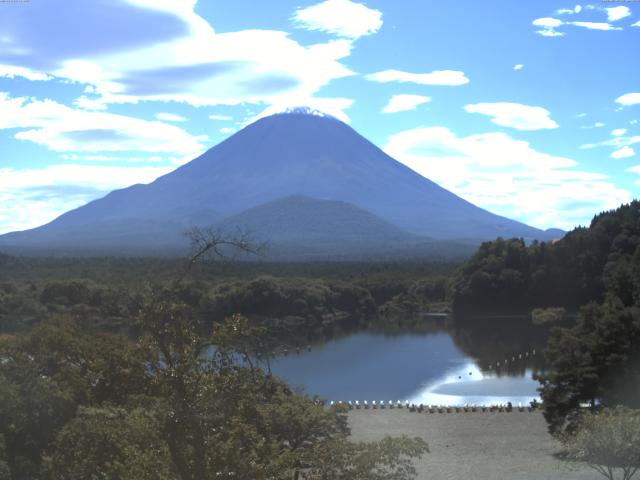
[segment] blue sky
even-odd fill
[[[0,3],[0,233],[38,226],[115,188],[152,181],[210,148],[255,119],[296,106],[310,106],[340,118],[398,160],[464,198],[491,211],[543,228],[586,225],[594,214],[639,197],[640,182],[640,2],[599,1],[578,4],[561,1],[467,0],[448,2],[426,0],[314,1],[98,0],[32,1],[23,3]]]

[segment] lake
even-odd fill
[[[328,400],[395,401],[399,400],[419,404],[455,405],[474,404],[485,405],[511,402],[515,405],[521,404],[525,405],[538,396],[537,389],[540,384],[532,379],[532,370],[529,365],[532,356],[516,360],[508,359],[517,368],[497,373],[496,361],[492,359],[480,362],[465,353],[454,341],[454,337],[445,331],[436,333],[387,335],[370,333],[356,333],[301,352],[275,358],[271,364],[273,373],[287,380],[291,385],[304,387],[305,392]]]

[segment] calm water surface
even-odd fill
[[[272,371],[293,385],[304,387],[306,393],[329,400],[408,401],[415,403],[450,405],[511,403],[527,405],[532,399],[539,398],[536,390],[540,384],[531,378],[531,371],[524,369],[522,374],[515,376],[498,376],[487,371],[483,373],[475,362],[457,347],[448,333],[387,335],[367,333],[359,333],[335,340],[309,351],[277,358],[272,361]]]

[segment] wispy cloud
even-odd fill
[[[602,22],[592,22],[576,21],[574,22],[568,22],[567,24],[584,28],[594,30],[608,31],[617,30],[622,30],[622,27],[616,27],[608,23]]]
[[[605,175],[579,169],[577,162],[571,159],[547,154],[536,150],[527,142],[514,139],[503,133],[488,133],[460,137],[446,127],[429,127],[404,131],[390,137],[384,149],[389,154],[414,170],[475,204],[502,215],[518,218],[530,224],[543,228],[552,227],[571,228],[590,217],[594,212],[613,208],[631,200],[631,193],[618,187]]]
[[[465,75],[463,71],[445,70],[438,70],[428,73],[412,73],[404,71],[390,69],[366,75],[366,79],[381,83],[397,82],[404,83],[414,83],[423,85],[442,86],[458,86],[468,84],[470,80]]]
[[[68,164],[60,164],[37,169],[33,168],[24,169],[0,168],[0,233],[32,228],[48,222],[71,209],[76,208],[104,195],[110,191],[137,183],[147,183],[171,171],[173,167],[138,167],[126,166],[120,167]]]
[[[515,66],[514,64],[513,70],[517,71],[522,69],[525,66],[522,64],[516,64]]]
[[[134,151],[157,152],[169,152],[175,155],[194,155],[200,153],[204,148],[203,142],[208,139],[203,136],[194,136],[179,127],[158,121],[148,121],[129,116],[104,112],[75,109],[51,100],[40,100],[24,97],[11,97],[6,93],[0,92],[0,129],[19,129],[14,138],[29,141],[43,145],[53,151],[93,152]]]
[[[577,4],[573,9],[567,8],[562,8],[557,10],[556,13],[560,15],[575,14],[580,13],[583,9],[582,5]]]
[[[622,159],[631,157],[635,156],[635,152],[634,149],[628,146],[625,146],[620,149],[613,152],[610,156],[611,158],[616,159]]]
[[[20,9],[4,9],[0,18],[0,32],[13,32],[0,38],[0,75],[11,75],[43,80],[51,76],[88,87],[76,102],[76,107],[103,111],[107,105],[155,101],[188,103],[195,106],[212,105],[266,104],[287,102],[297,104],[297,100],[311,97],[330,82],[354,74],[340,61],[350,55],[353,45],[351,36],[365,32],[348,29],[348,22],[363,23],[373,10],[346,0],[331,0],[330,5],[340,5],[358,9],[355,21],[348,15],[337,15],[334,20],[349,36],[311,45],[303,45],[292,39],[287,31],[252,29],[217,33],[211,24],[195,11],[196,1],[164,1],[137,0],[107,2],[98,8],[87,2],[32,2],[27,15]],[[55,34],[42,28],[42,18],[56,18]],[[117,26],[104,18],[119,18]],[[378,28],[368,24],[366,31]]]
[[[540,35],[550,37],[556,37],[565,36],[564,32],[557,29],[564,26],[572,26],[591,30],[610,31],[617,31],[622,30],[622,27],[612,25],[612,22],[618,21],[631,15],[630,9],[625,6],[621,6],[606,8],[597,7],[592,5],[586,5],[587,10],[600,10],[607,13],[607,22],[579,21],[564,21],[560,19],[552,17],[544,17],[533,20],[532,24],[541,29],[534,31]],[[576,5],[575,9],[568,9],[566,8],[557,10],[555,14],[562,15],[572,15],[580,13],[584,8],[580,5]]]
[[[552,129],[557,128],[558,124],[550,118],[550,112],[542,107],[525,105],[517,103],[505,102],[497,102],[493,103],[485,103],[469,104],[464,107],[465,111],[472,113],[477,113],[492,117],[492,122],[498,125],[512,128],[520,130],[529,130]]]
[[[244,122],[244,126],[270,115],[284,112],[289,110],[293,107],[308,107],[312,109],[332,116],[346,123],[350,123],[350,118],[346,112],[356,102],[352,99],[346,98],[333,98],[311,97],[303,100],[298,104],[291,104],[290,102],[274,103],[263,110],[260,113],[249,118]]]
[[[407,94],[397,94],[392,96],[386,106],[383,108],[382,113],[394,113],[413,110],[418,106],[427,103],[431,101],[431,97],[419,95]]]
[[[327,0],[312,6],[296,10],[292,18],[296,26],[310,30],[324,31],[342,37],[353,39],[376,33],[383,26],[382,14],[379,10],[368,8],[364,4],[353,2],[349,0]]]
[[[212,120],[221,121],[229,121],[233,119],[233,117],[229,115],[211,114],[208,118]]]
[[[155,115],[155,117],[159,120],[171,122],[183,122],[187,121],[187,118],[183,116],[175,114],[170,113],[160,112]]]
[[[600,142],[586,144],[580,145],[579,149],[589,149],[601,147],[609,147],[620,148],[640,143],[640,135],[630,136],[623,135],[619,135]]]
[[[53,79],[54,77],[45,73],[36,71],[31,69],[19,66],[5,65],[0,65],[0,77],[13,78],[17,77],[21,77],[31,81],[48,81]]]
[[[640,165],[636,165],[638,166],[631,167],[626,170],[627,172],[639,174],[640,176]],[[639,179],[635,181],[635,184],[639,186],[640,186],[640,179]]]

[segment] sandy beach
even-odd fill
[[[456,413],[446,414],[412,413],[405,409],[381,410],[352,410],[349,415],[353,441],[377,440],[386,435],[399,436],[421,437],[429,444],[430,452],[416,462],[419,480],[451,480],[455,479],[482,480],[595,480],[601,478],[597,473],[586,467],[575,469],[553,456],[559,449],[559,444],[547,433],[545,421],[540,412],[482,413]]]

